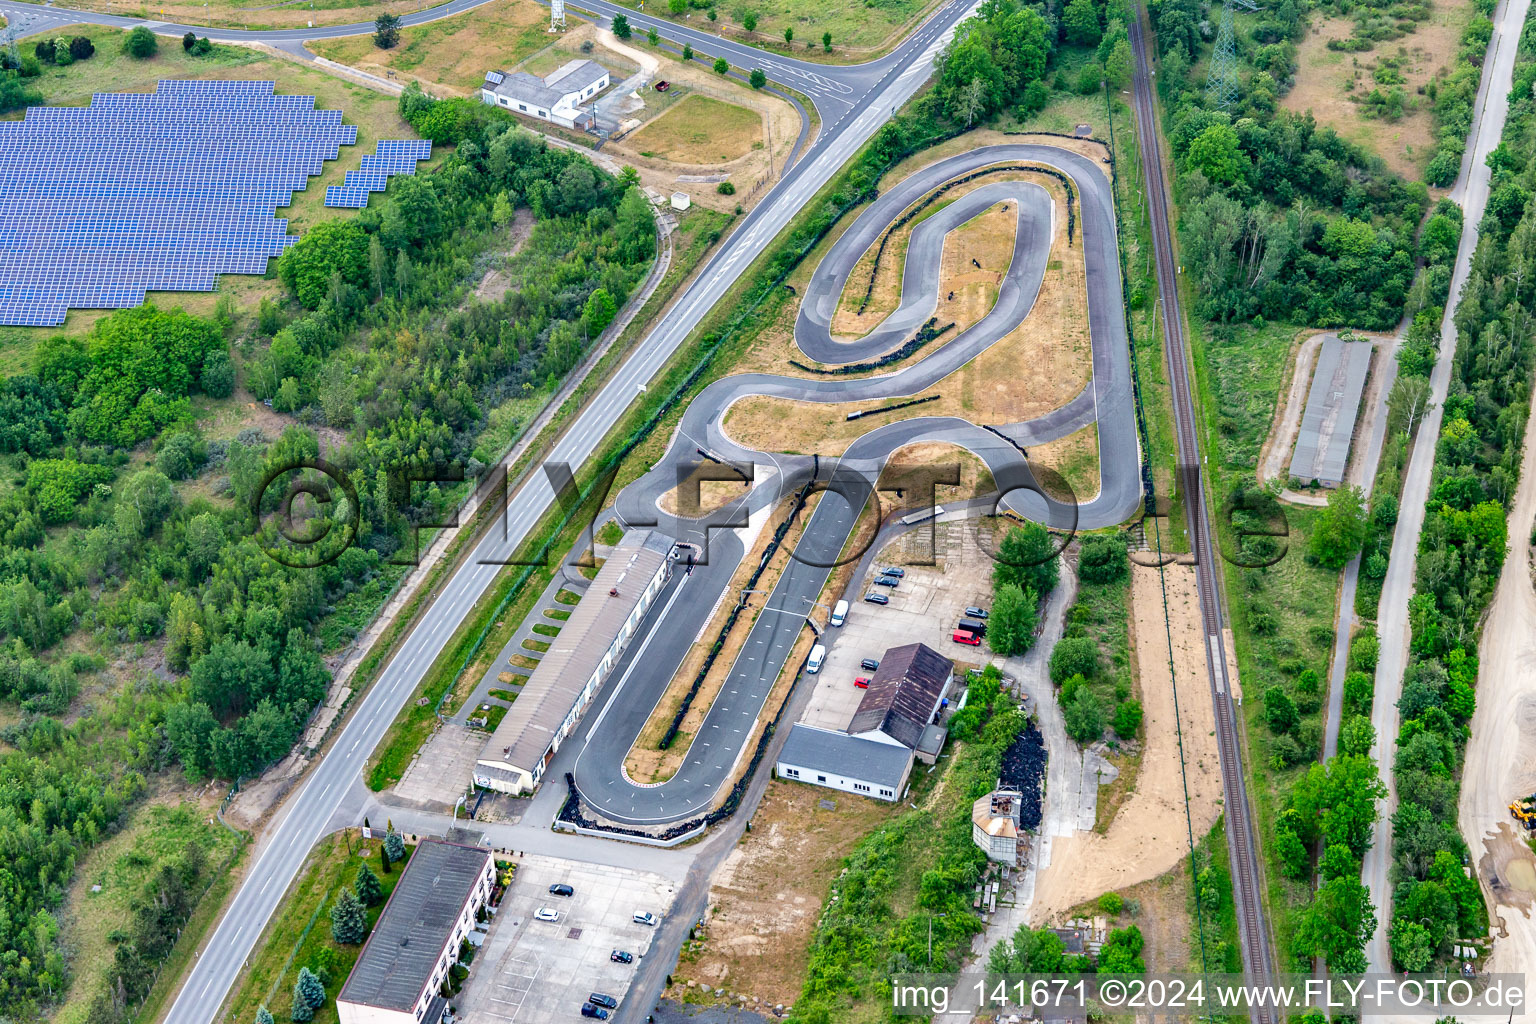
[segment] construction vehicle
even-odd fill
[[[1513,802],[1509,806],[1510,814],[1529,831],[1536,831],[1536,793]]]

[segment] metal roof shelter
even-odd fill
[[[629,533],[614,549],[528,679],[520,694],[483,748],[475,769],[477,775],[498,777],[498,765],[507,765],[531,776],[561,738],[560,730],[577,706],[590,697],[591,683],[607,661],[612,662],[615,648],[633,629],[635,615],[655,592],[654,583],[663,572],[672,546],[671,541],[656,532],[640,531]]]
[[[1337,487],[1343,482],[1351,441],[1374,346],[1368,342],[1345,342],[1336,335],[1326,335],[1321,344],[1290,468],[1290,476],[1307,483],[1315,479],[1326,486]]]
[[[489,849],[458,845],[435,840],[424,840],[416,847],[338,996],[338,1001],[410,1013],[429,984],[456,926],[492,861]]]
[[[954,663],[923,643],[915,643],[892,648],[886,651],[848,727],[848,733],[857,734],[880,731],[911,749],[917,749],[952,676]]]

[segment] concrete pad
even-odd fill
[[[406,800],[451,806],[463,792],[472,774],[474,764],[485,744],[489,733],[469,729],[456,723],[442,725],[420,749],[417,755],[394,788],[394,794]]]

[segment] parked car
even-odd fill
[[[593,1005],[606,1008],[611,1010],[617,1008],[618,1002],[615,997],[602,993],[594,992],[589,995],[588,1000]]]
[[[634,923],[655,927],[659,922],[658,918],[650,912],[643,912],[637,911],[631,916]]]
[[[985,637],[987,630],[986,622],[982,620],[970,618],[960,620],[957,628],[973,633],[980,637]]]
[[[873,603],[881,605],[888,605],[890,601],[889,596],[875,592],[870,592],[865,595],[864,600],[869,603]]]
[[[588,1002],[582,1005],[581,1010],[582,1017],[592,1018],[602,1020],[607,1020],[610,1015],[608,1010]]]
[[[900,578],[893,576],[881,575],[874,580],[874,585],[895,588],[899,586]]]
[[[844,625],[849,609],[849,602],[846,600],[839,600],[836,603],[829,619],[829,625],[835,627],[839,627]]]
[[[974,606],[965,608],[965,615],[970,618],[985,619],[989,617],[989,610]]]
[[[905,574],[905,569],[898,567],[883,567],[876,571],[881,575],[887,575],[899,578],[904,578]]]
[[[955,642],[972,646],[980,646],[981,640],[975,634],[965,630],[956,629],[952,635],[952,640]]]
[[[860,663],[862,668],[871,671],[876,671],[879,666],[879,662],[877,659],[869,658],[863,658]]]
[[[610,961],[623,964],[629,964],[633,963],[634,957],[632,953],[622,950],[614,949],[610,955]]]
[[[816,643],[813,647],[808,657],[806,665],[806,670],[807,674],[817,674],[821,669],[825,659],[826,649],[824,645]]]
[[[535,911],[535,918],[541,921],[548,922],[557,922],[560,918],[559,912],[547,907],[542,907]]]
[[[860,688],[867,689],[870,683],[870,678],[868,677],[861,676],[855,678],[854,683],[855,687]]]
[[[549,886],[549,894],[564,897],[572,897],[574,894],[574,888],[568,884],[562,883],[557,883]]]
[[[654,84],[653,88],[658,92],[667,92],[670,88],[670,82],[667,80],[660,80]]]

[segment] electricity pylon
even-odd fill
[[[1209,68],[1207,87],[1208,104],[1215,109],[1226,109],[1237,99],[1239,90],[1233,13],[1231,3],[1223,3],[1220,25]]]

